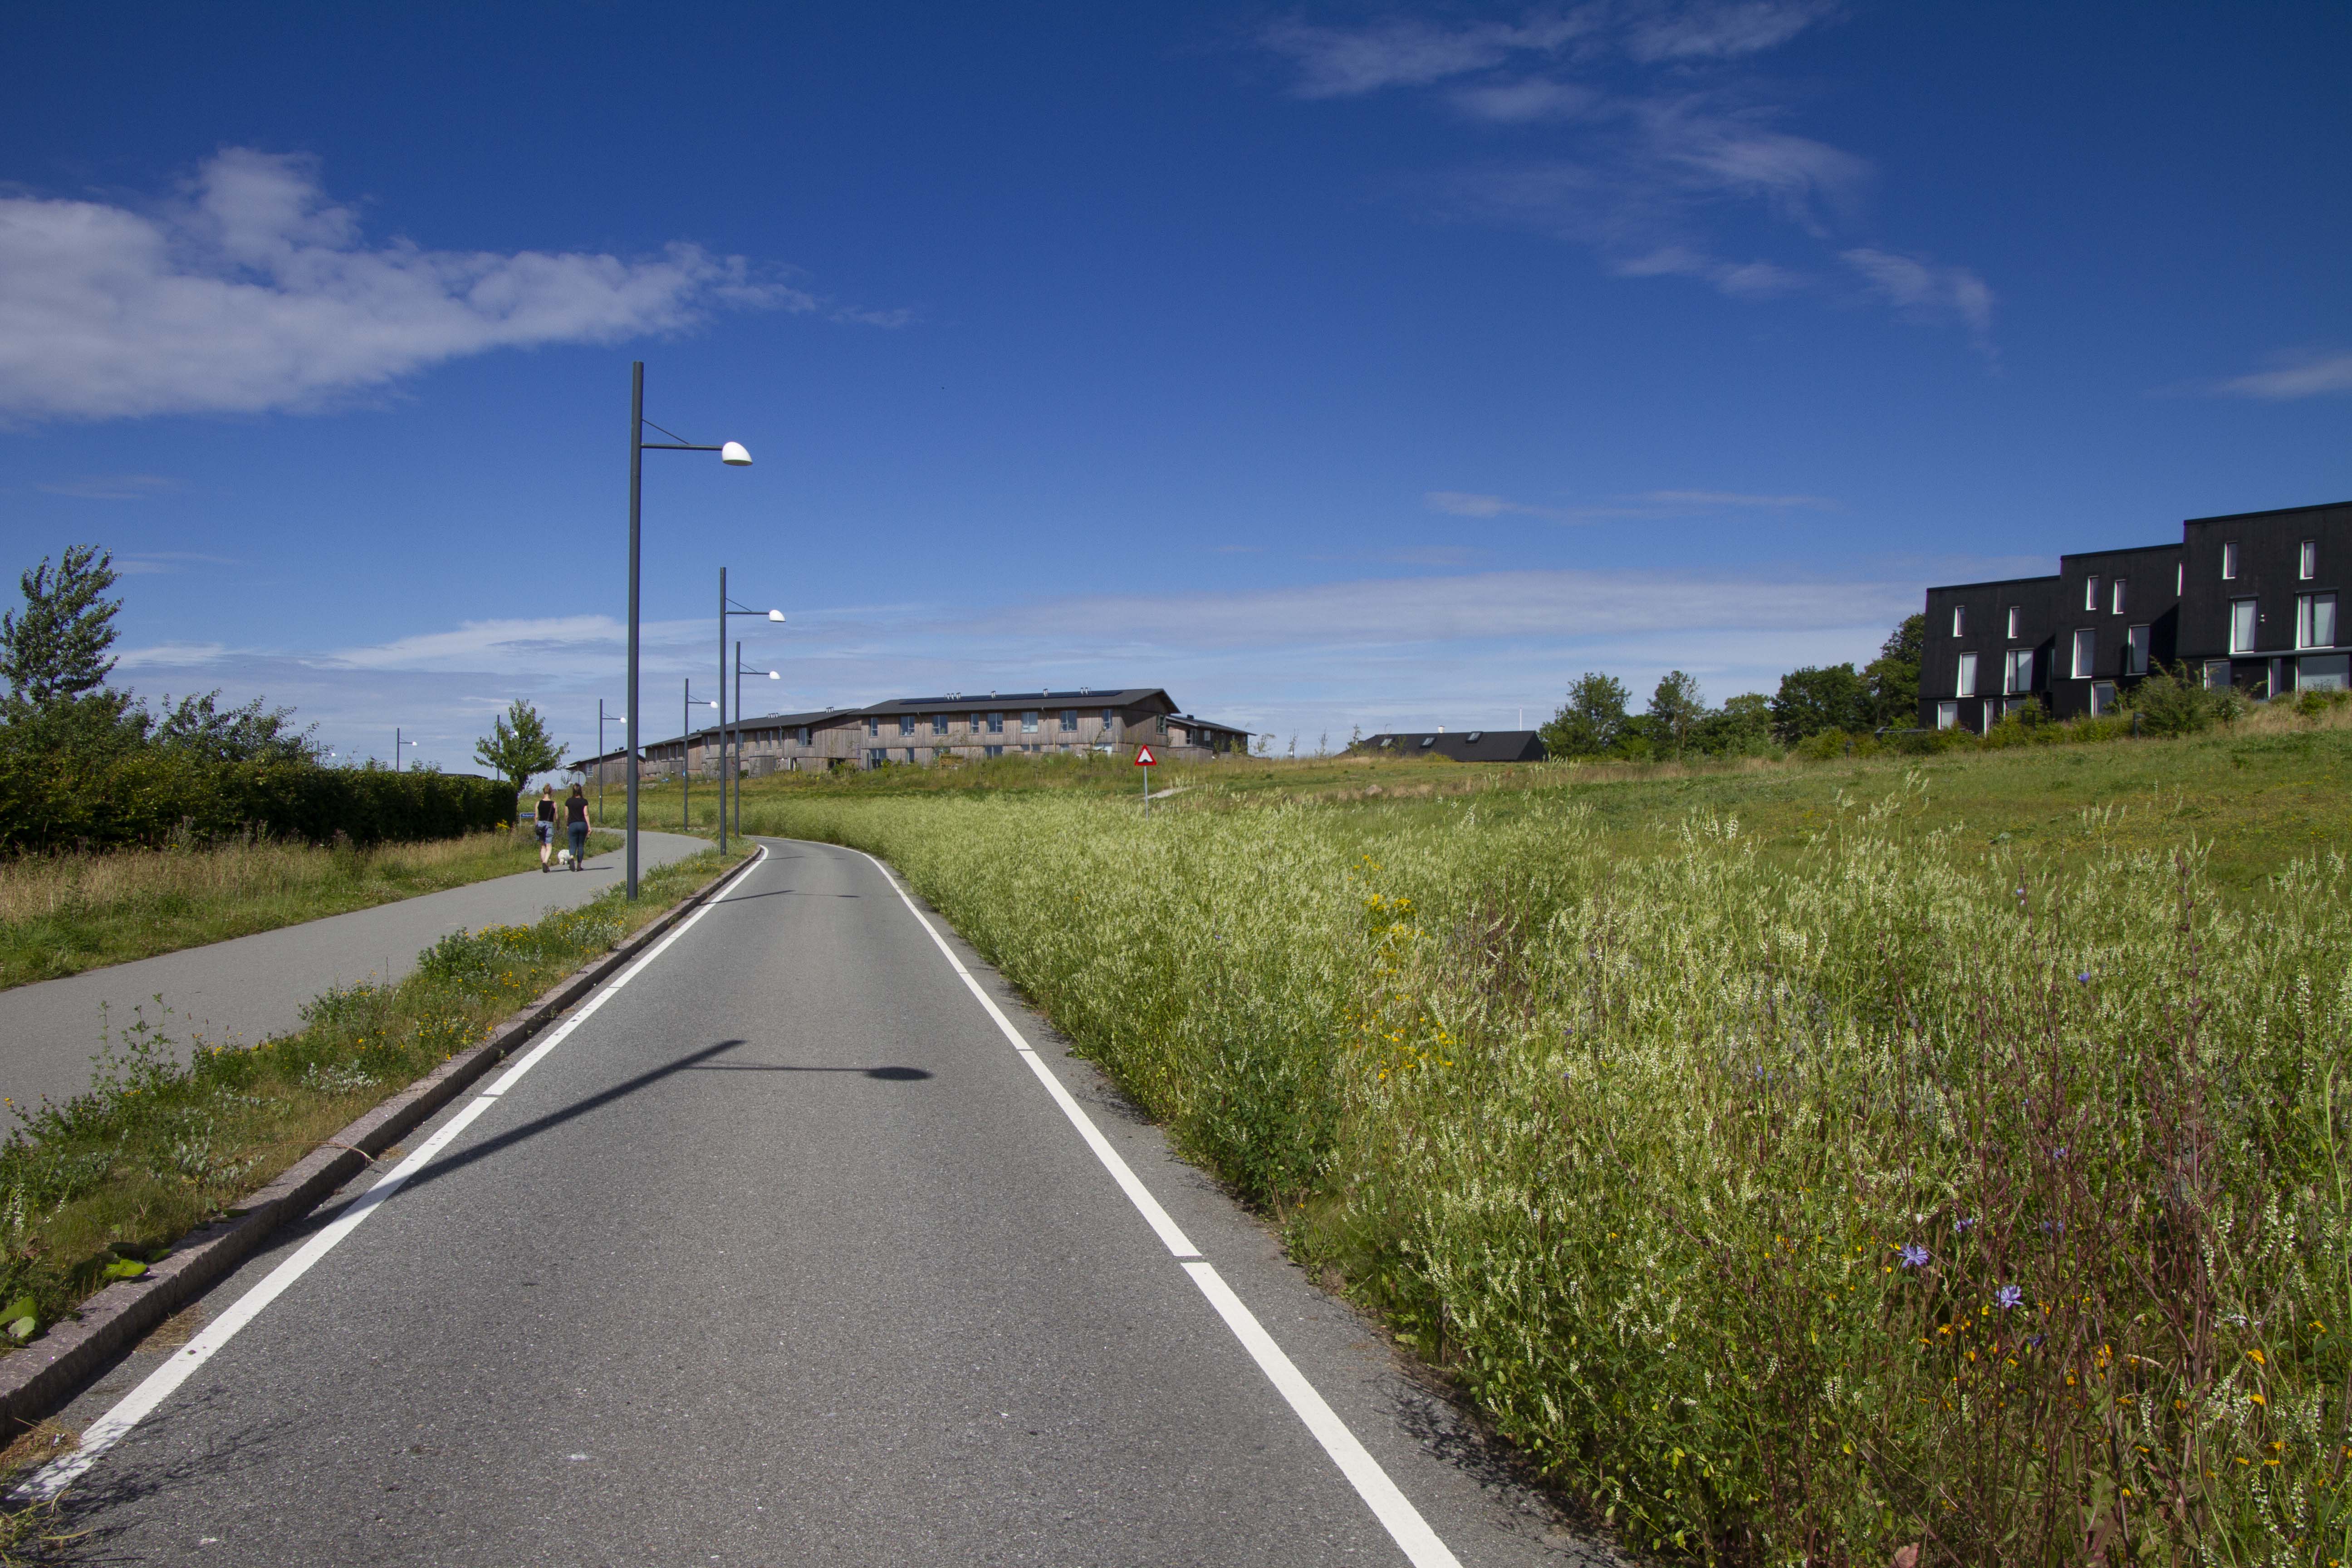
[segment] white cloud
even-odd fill
[[[2226,395],[2280,401],[2352,391],[2352,353],[2307,353],[2293,357],[2271,370],[2241,375],[2222,382],[2215,390]]]
[[[1312,26],[1294,20],[1264,30],[1260,40],[1269,48],[1294,58],[1300,69],[1296,94],[1309,99],[1355,96],[1390,87],[1424,85],[1498,66],[1520,52],[1552,53],[1593,26],[1589,12],[1571,16],[1533,15],[1523,24],[1483,23],[1451,28],[1411,19],[1391,20],[1360,28]]]
[[[1874,248],[1864,247],[1843,250],[1840,257],[1861,276],[1868,287],[1900,310],[1923,319],[1957,319],[1966,324],[1979,346],[1989,350],[1994,300],[1991,289],[1974,273],[1965,267],[1945,266]]]
[[[1763,495],[1719,491],[1660,489],[1617,497],[1604,503],[1560,507],[1526,503],[1497,495],[1474,492],[1430,491],[1423,499],[1431,510],[1449,515],[1477,518],[1514,515],[1532,516],[1565,522],[1591,522],[1623,519],[1664,519],[1732,509],[1825,508],[1834,504],[1826,498],[1805,495]]]
[[[755,278],[748,262],[681,242],[634,261],[597,253],[429,251],[406,239],[369,244],[352,210],[327,200],[311,160],[231,148],[208,160],[178,195],[144,213],[93,201],[0,197],[0,416],[90,418],[310,407],[449,360],[503,347],[608,342],[688,328],[717,308],[824,309],[811,294]]]

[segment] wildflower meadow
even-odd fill
[[[1284,1226],[1292,1244],[1456,1379],[1533,1464],[1642,1551],[1736,1563],[2294,1563],[2333,1568],[2352,1558],[2347,1475],[2352,1242],[2347,1225],[2352,953],[2347,862],[2328,848],[2288,864],[2251,897],[2219,897],[2193,836],[2162,850],[2116,836],[2113,811],[2087,808],[2063,855],[1938,827],[1928,777],[1906,775],[1876,798],[1843,795],[1795,853],[1765,855],[1735,816],[1704,808],[1658,825],[1639,854],[1567,795],[1475,795],[1418,815],[1328,800],[1250,801],[1206,790],[1142,823],[1132,803],[1070,793],[761,801],[752,828],[844,842],[884,855],[1201,1161]]]

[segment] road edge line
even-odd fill
[[[1415,1507],[1214,1268],[1192,1244],[1079,1105],[986,992],[912,898],[901,879],[876,856],[852,846],[840,846],[865,858],[877,868],[1074,1125],[1132,1204],[1154,1229],[1244,1351],[1271,1383],[1414,1568],[1460,1568],[1459,1561]]]
[[[443,1109],[482,1075],[685,918],[766,857],[761,852],[724,871],[610,952],[575,971],[495,1026],[482,1044],[459,1054],[338,1131],[224,1216],[173,1242],[170,1255],[136,1279],[117,1281],[80,1303],[76,1320],[60,1323],[41,1339],[0,1360],[0,1432],[16,1434],[70,1402],[89,1378],[174,1311],[230,1273],[281,1226],[307,1215],[387,1148]]]

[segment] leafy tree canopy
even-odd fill
[[[1541,732],[1551,756],[1592,756],[1606,753],[1623,738],[1628,721],[1629,694],[1621,681],[1603,673],[1587,671],[1570,688],[1566,701]]]
[[[567,749],[553,742],[541,716],[528,700],[513,700],[505,717],[494,719],[491,733],[477,742],[476,759],[511,784],[516,794],[521,794],[532,775],[561,767]]]
[[[1805,667],[1784,676],[1769,709],[1774,735],[1785,745],[1793,745],[1811,735],[1832,731],[1859,731],[1870,728],[1871,704],[1869,689],[1850,662],[1831,667]]]
[[[0,702],[0,716],[13,729],[35,730],[54,740],[112,734],[121,724],[131,701],[128,694],[108,690],[104,685],[117,662],[107,653],[118,636],[113,621],[121,601],[104,596],[117,580],[109,553],[92,545],[69,546],[55,565],[47,558],[19,577],[25,605],[0,615],[0,670],[9,689]]]
[[[1677,757],[1695,743],[1696,728],[1708,713],[1697,680],[1677,668],[1663,678],[1655,688],[1646,713],[1648,734],[1660,754]]]
[[[1868,687],[1874,724],[1906,728],[1917,725],[1920,673],[1926,634],[1926,618],[1924,613],[1908,616],[1886,638],[1877,658],[1865,666],[1862,673]]]

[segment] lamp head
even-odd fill
[[[753,460],[745,447],[736,441],[728,441],[721,446],[720,459],[723,464],[730,466],[751,466]]]
[[[780,673],[774,670],[767,671],[767,678],[772,680],[780,679]]]
[[[783,613],[779,609],[771,609],[768,613],[768,619],[772,623],[782,624],[785,622],[786,618]]]

